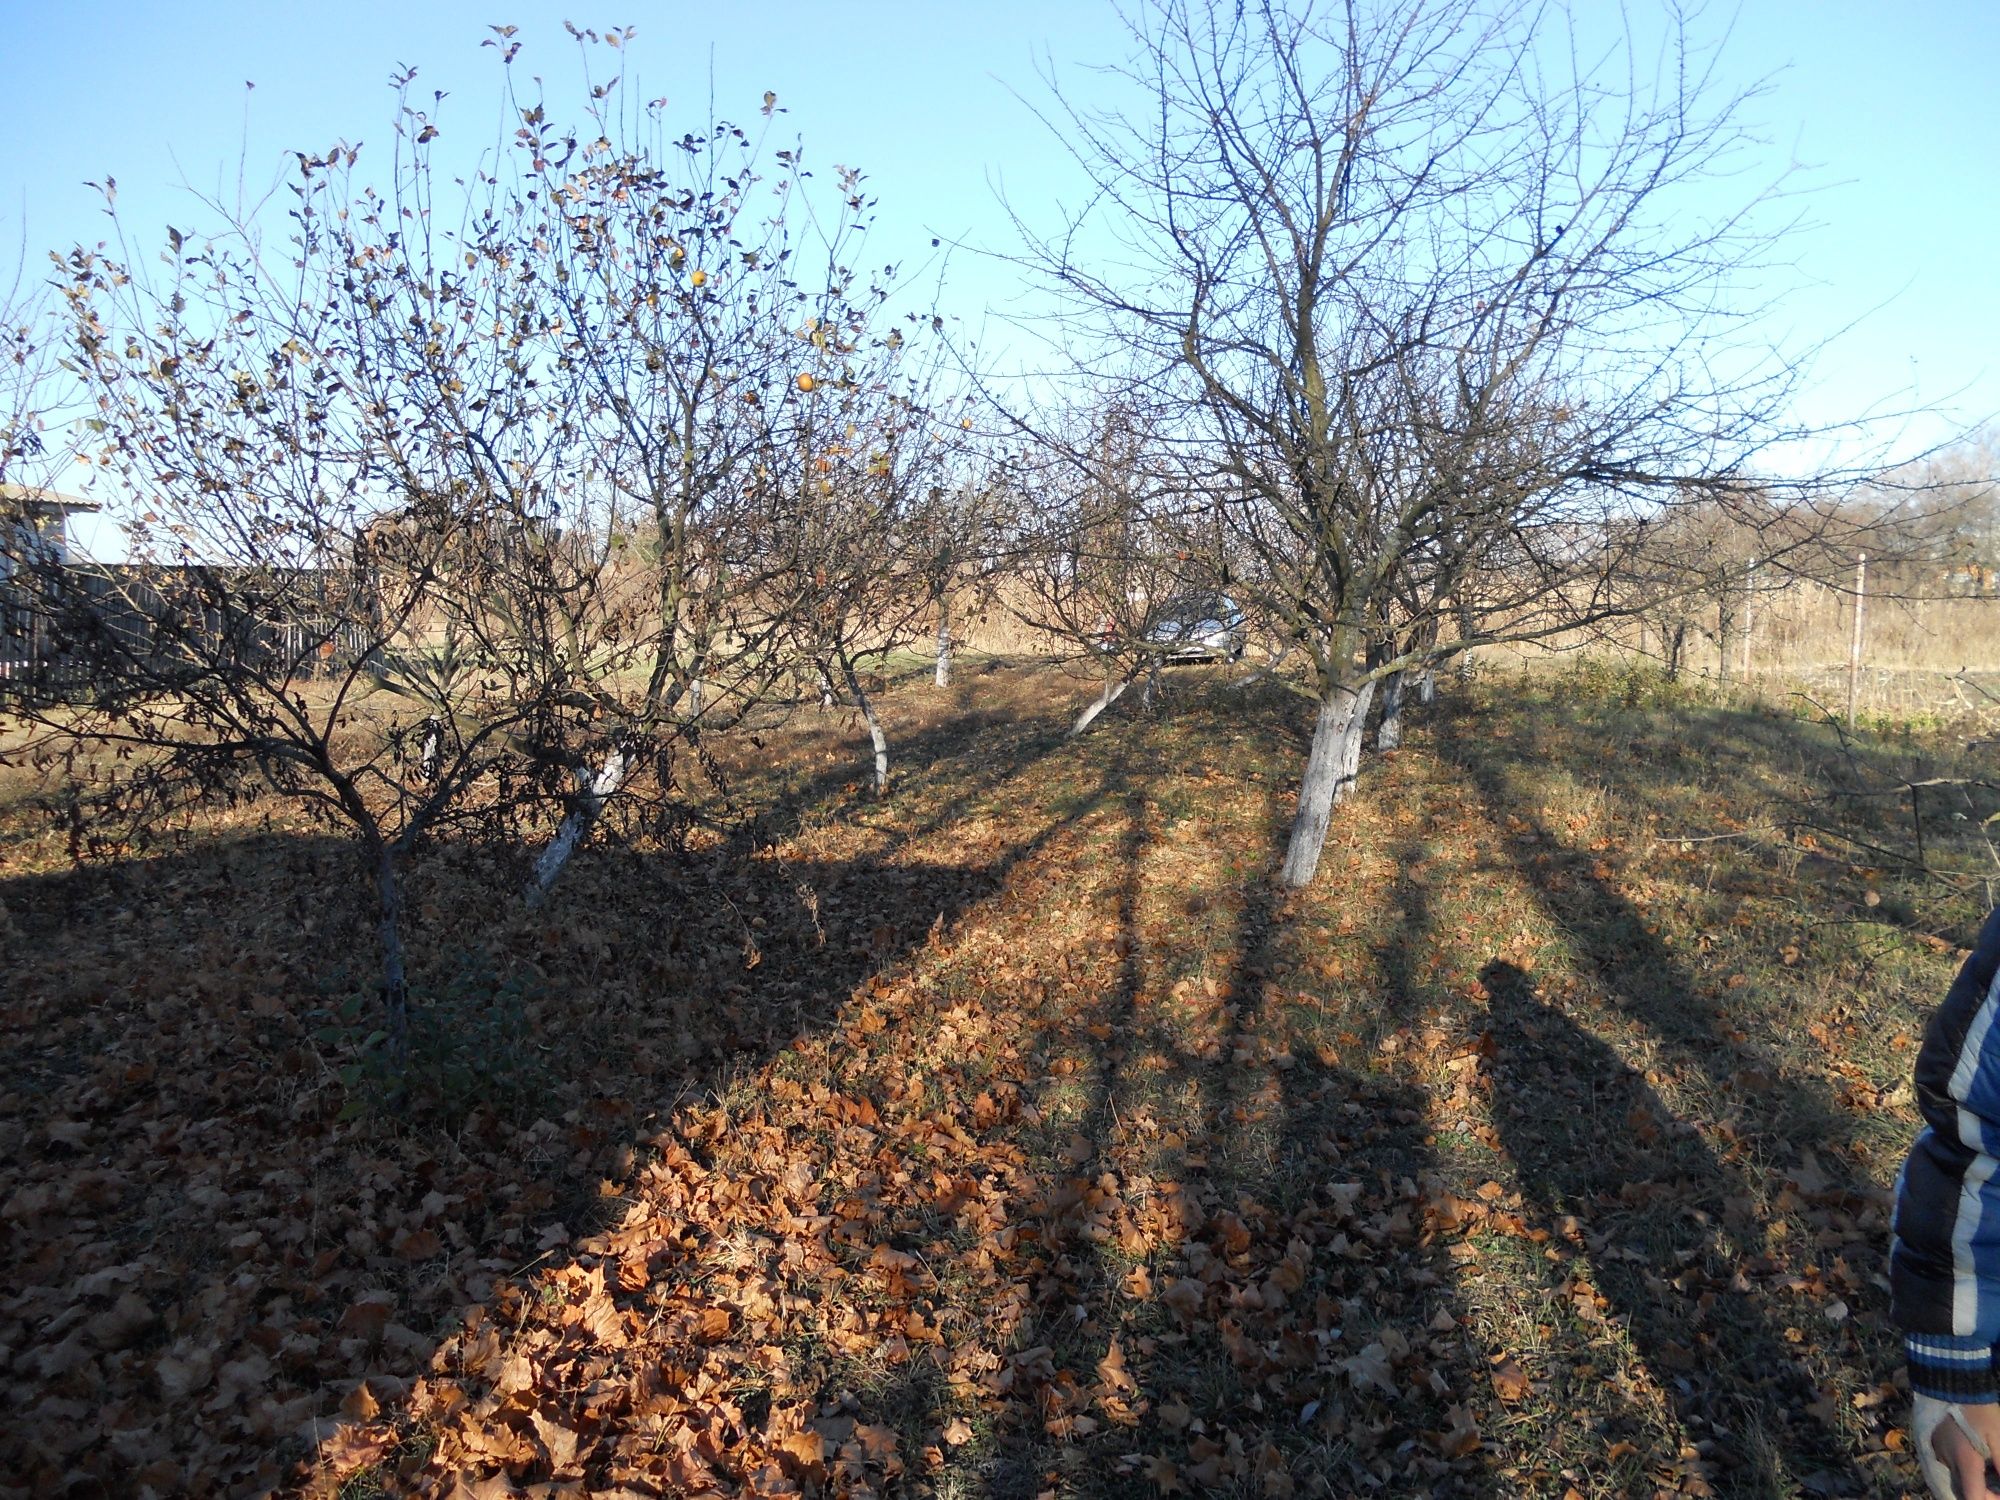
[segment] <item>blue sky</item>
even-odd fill
[[[1795,161],[1811,228],[1792,241],[1796,284],[1774,336],[1810,341],[1860,319],[1818,366],[1808,414],[1823,419],[1878,403],[1947,401],[1961,422],[2000,412],[2000,92],[1989,77],[2000,47],[1997,0],[1745,0],[1735,11],[1713,6],[1698,28],[1711,36],[1734,23],[1724,71],[1738,84],[1773,75],[1747,117],[1770,142],[1758,175],[1773,178]],[[105,235],[102,200],[82,183],[116,176],[122,217],[144,236],[207,220],[184,185],[233,197],[240,160],[252,189],[276,178],[292,149],[322,150],[338,139],[386,148],[391,107],[387,79],[397,63],[418,66],[420,90],[443,89],[446,135],[490,142],[498,116],[496,53],[479,45],[494,21],[518,25],[525,69],[544,74],[555,97],[576,74],[561,7],[469,5],[443,0],[280,6],[193,0],[171,6],[91,0],[59,6],[0,3],[0,54],[7,58],[14,137],[0,162],[0,252],[6,262]],[[1040,98],[1036,61],[1046,50],[1059,68],[1119,55],[1123,31],[1104,0],[824,0],[646,6],[572,20],[637,26],[634,82],[644,97],[666,96],[691,129],[709,112],[751,120],[765,89],[775,90],[814,161],[861,166],[883,202],[873,246],[886,259],[920,259],[932,234],[1003,247],[1011,241],[992,183],[1035,211],[1072,180],[1059,148],[1014,92]],[[951,265],[946,305],[969,320],[1020,295],[1006,267],[961,255]],[[1586,26],[1603,22],[1610,0],[1575,0]]]

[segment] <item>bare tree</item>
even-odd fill
[[[2000,434],[1989,428],[1978,430],[1918,460],[1876,478],[1853,497],[1856,525],[1867,524],[1874,555],[1908,571],[1903,589],[1915,598],[1989,591],[2000,563]]]
[[[1150,706],[1159,689],[1160,673],[1175,644],[1164,618],[1177,600],[1220,594],[1220,572],[1211,548],[1193,543],[1184,467],[1170,448],[1160,443],[1148,419],[1127,403],[1105,405],[1081,432],[1066,434],[1049,430],[1011,461],[1012,483],[1019,501],[1011,583],[1014,616],[1053,642],[1057,660],[1073,672],[1101,680],[1101,690],[1073,722],[1072,736],[1084,733],[1137,682]]]
[[[1030,235],[1025,258],[1065,295],[1073,342],[1122,367],[1136,363],[1190,470],[1209,468],[1247,597],[1304,654],[1317,721],[1282,879],[1297,886],[1315,873],[1332,806],[1352,783],[1364,717],[1377,684],[1484,641],[1540,637],[1614,616],[1625,605],[1612,581],[1638,538],[1634,522],[1700,495],[1726,508],[1743,494],[1817,513],[1832,475],[1779,483],[1759,468],[1789,431],[1783,413],[1797,366],[1739,338],[1759,309],[1746,283],[1774,242],[1752,210],[1717,215],[1687,190],[1743,166],[1752,143],[1741,122],[1743,97],[1721,91],[1706,55],[1671,17],[1653,58],[1638,38],[1594,61],[1545,7],[1453,0],[1326,6],[1173,0],[1132,14],[1133,59],[1118,73],[1150,101],[1147,109],[1093,113],[1058,93],[1048,118],[1094,181],[1090,206],[1052,235]]]

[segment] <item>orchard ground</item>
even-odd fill
[[[13,1493],[617,1494],[1898,1495],[1912,1488],[1906,1397],[1883,1284],[1890,1183],[1917,1122],[1907,1081],[1921,1029],[1984,912],[1982,793],[1933,790],[1918,874],[1907,807],[1895,798],[1826,799],[1843,778],[1972,775],[1962,733],[1881,728],[1845,747],[1833,725],[1687,693],[1633,668],[1595,668],[1443,693],[1338,814],[1317,883],[1296,894],[1272,886],[1311,713],[1278,689],[1229,690],[1216,669],[1175,672],[1157,716],[1124,705],[1081,742],[1062,732],[1092,688],[1038,666],[970,663],[949,690],[908,674],[883,697],[898,772],[890,798],[869,797],[861,736],[844,710],[712,745],[728,785],[691,784],[726,829],[676,853],[635,840],[582,853],[539,912],[518,901],[523,852],[445,843],[419,862],[410,891],[418,1016],[410,1096],[396,1109],[366,1055],[368,922],[352,851],[274,804],[236,808],[177,845],[77,867],[50,821],[62,789],[15,767],[4,814],[7,1072],[0,1090],[0,1363],[8,1372],[0,1470]]]

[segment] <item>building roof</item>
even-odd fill
[[[103,508],[100,503],[37,486],[10,483],[0,483],[0,504],[46,515],[90,514],[100,512]]]

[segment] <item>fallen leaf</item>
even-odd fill
[[[1445,1459],[1454,1460],[1468,1455],[1479,1447],[1481,1439],[1480,1431],[1469,1410],[1460,1404],[1447,1407],[1448,1428],[1445,1432],[1433,1435],[1434,1444]]]
[[[386,1428],[343,1423],[320,1446],[321,1461],[336,1475],[343,1475],[380,1463],[394,1445],[394,1434]]]
[[[1512,1404],[1524,1400],[1530,1392],[1530,1382],[1526,1373],[1513,1358],[1504,1358],[1501,1362],[1492,1369],[1491,1376],[1496,1392],[1502,1401]]]
[[[1393,1399],[1399,1398],[1399,1392],[1394,1382],[1391,1360],[1384,1344],[1378,1341],[1368,1345],[1358,1353],[1341,1360],[1341,1367],[1357,1390],[1374,1387]]]

